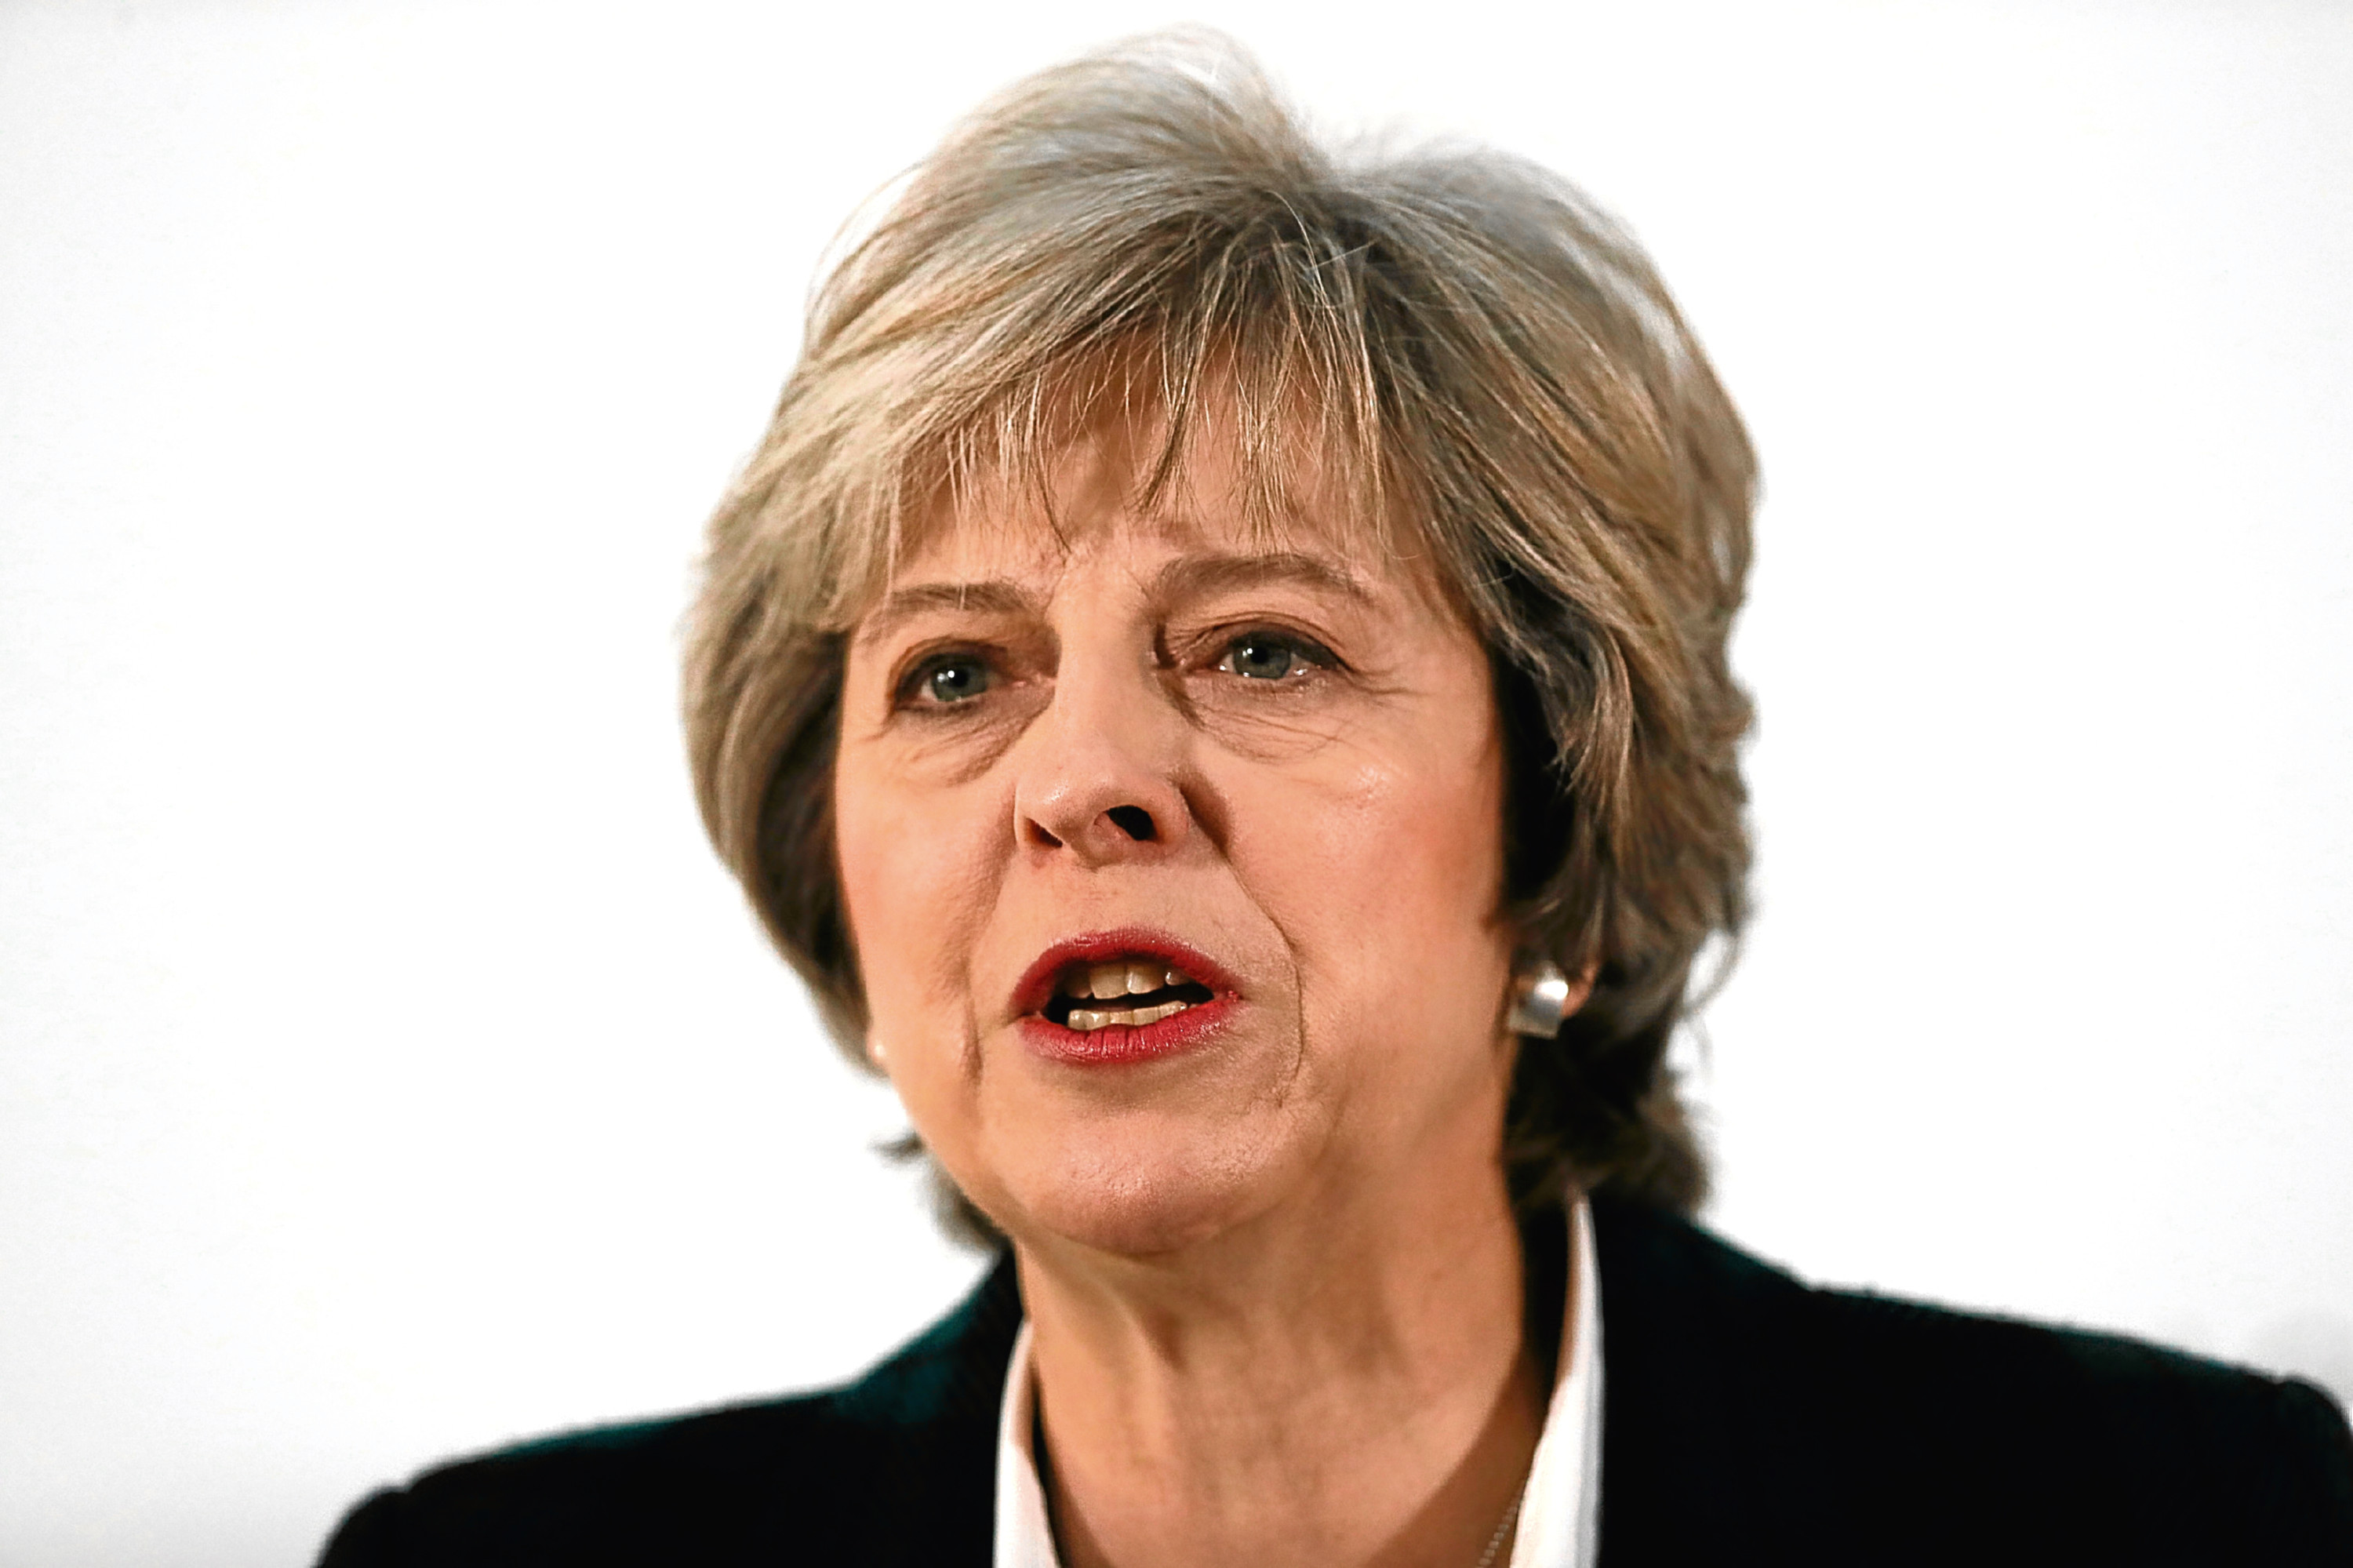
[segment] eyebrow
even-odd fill
[[[1274,584],[1297,586],[1334,593],[1359,604],[1370,603],[1374,596],[1356,577],[1332,561],[1306,553],[1280,551],[1180,558],[1157,572],[1151,586],[1154,599],[1163,603],[1215,592],[1240,590]],[[892,591],[866,616],[856,635],[861,645],[876,641],[907,620],[933,611],[1014,617],[1041,613],[1043,605],[1038,595],[1009,578],[990,578],[975,581],[913,584]]]
[[[1185,558],[1170,563],[1156,575],[1153,587],[1155,597],[1164,602],[1196,595],[1274,585],[1295,586],[1334,593],[1359,604],[1370,604],[1374,596],[1361,581],[1343,567],[1321,556],[1299,552],[1279,551],[1250,554]]]
[[[995,578],[977,581],[918,584],[892,590],[865,619],[857,634],[859,643],[871,643],[908,620],[929,612],[943,611],[1011,616],[1036,613],[1041,606],[1036,596],[1010,579]]]

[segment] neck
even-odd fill
[[[1100,1258],[1056,1247],[1018,1247],[1046,1447],[1041,1460],[1067,1568],[1159,1568],[1279,1561],[1357,1565],[1476,1564],[1520,1490],[1541,1429],[1547,1390],[1523,1322],[1523,1266],[1516,1227],[1490,1139],[1456,1181],[1433,1180],[1423,1164],[1386,1181],[1348,1181],[1322,1201],[1288,1205],[1180,1256],[1145,1260]]]

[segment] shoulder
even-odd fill
[[[1865,1557],[1954,1562],[1990,1553],[2005,1561],[2353,1563],[2353,1443],[2341,1411],[2320,1391],[2125,1338],[1810,1286],[1682,1221],[1620,1203],[1595,1204],[1602,1285],[1606,1530],[1621,1539],[1619,1563],[1697,1549],[1704,1535],[1784,1542],[1818,1562]]]
[[[563,1435],[446,1465],[364,1500],[343,1520],[322,1559],[322,1568],[455,1567],[525,1563],[569,1567],[677,1561],[712,1565],[807,1560],[849,1563],[987,1561],[997,1408],[1020,1307],[1009,1265],[1002,1261],[955,1310],[853,1383],[817,1393]]]

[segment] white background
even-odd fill
[[[1814,1277],[2127,1329],[2353,1387],[2353,9],[2324,5],[1209,7],[332,3],[0,5],[0,1565],[299,1563],[353,1496],[439,1456],[537,1429],[802,1385],[846,1374],[939,1310],[976,1267],[933,1234],[912,1180],[870,1153],[895,1108],[834,1058],[698,837],[673,715],[676,639],[701,519],[756,435],[791,357],[810,270],[837,222],[988,90],[1099,40],[1190,16],[1236,31],[1331,122],[1460,131],[1535,155],[1584,182],[1649,241],[1752,421],[1768,476],[1753,608],[1737,652],[1763,715],[1752,752],[1761,916],[1694,1061],[1721,1161],[1720,1228]]]

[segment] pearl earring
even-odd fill
[[[1567,975],[1547,958],[1533,957],[1523,959],[1514,971],[1508,1024],[1514,1033],[1546,1038],[1556,1037],[1567,1013],[1571,989]]]

